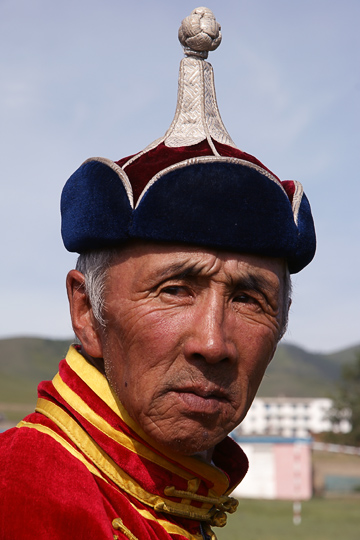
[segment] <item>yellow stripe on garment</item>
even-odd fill
[[[80,353],[73,346],[69,349],[66,359],[67,363],[75,372],[93,391],[101,399],[134,431],[145,441],[173,461],[174,457],[174,453],[167,453],[165,449],[156,444],[156,442],[149,438],[132,419],[124,408],[116,395],[112,390],[107,380],[95,367],[88,363]],[[166,469],[179,475],[187,480],[199,475],[209,479],[214,483],[214,489],[209,492],[210,496],[219,496],[226,492],[229,488],[229,482],[227,476],[219,469],[211,465],[192,457],[176,455],[176,460],[181,466],[191,470],[196,470],[196,474],[190,475],[186,475],[182,469],[174,467],[170,463],[141,445],[145,450],[146,455],[140,454],[144,457]],[[108,432],[108,435],[131,450],[139,453],[138,447],[136,442],[136,450],[132,449],[133,443],[129,446],[118,440],[118,436],[112,437]],[[111,427],[100,416],[101,424]],[[132,443],[131,439],[127,440]]]
[[[110,483],[101,474],[96,467],[95,467],[85,459],[83,455],[58,434],[48,427],[37,423],[36,424],[24,421],[22,421],[15,427],[20,428],[25,427],[39,431],[50,436],[76,458],[83,463],[92,474],[97,476],[107,483]],[[168,521],[162,519],[158,519],[147,510],[138,508],[132,503],[129,504],[145,519],[159,523],[168,533],[181,535],[191,540],[199,540],[203,537],[200,535],[191,535],[184,529]]]
[[[48,427],[37,423],[32,423],[24,421],[21,421],[16,427],[20,428],[25,427],[33,429],[48,435],[51,437],[61,445],[71,454],[76,458],[83,463],[92,474],[97,476],[103,480],[107,483],[108,482],[95,467],[84,458],[84,456],[69,443],[65,439]]]
[[[124,491],[131,495],[144,504],[153,507],[166,505],[166,507],[174,509],[177,515],[188,518],[192,518],[195,510],[199,519],[208,520],[209,516],[206,508],[195,508],[180,503],[176,503],[161,497],[149,493],[145,490],[132,478],[113,461],[106,453],[81,427],[78,423],[74,420],[62,409],[55,404],[49,401],[39,398],[36,410],[51,419],[57,426],[61,428],[64,432],[89,459],[118,486]]]
[[[147,510],[138,508],[131,503],[134,509],[143,517],[148,520],[157,522],[170,534],[176,534],[181,535],[191,540],[202,540],[202,534],[196,535],[191,535],[189,532],[173,523],[162,519],[158,519],[157,517],[153,515]]]
[[[151,450],[139,442],[129,437],[119,430],[114,428],[92,409],[70,388],[64,382],[58,373],[53,380],[54,387],[69,405],[91,424],[108,437],[132,452],[146,459],[187,480],[191,479],[194,475],[169,462],[165,459],[151,451]]]

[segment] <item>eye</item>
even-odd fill
[[[245,304],[258,304],[258,303],[257,299],[246,293],[241,293],[234,296],[233,301],[233,302]]]
[[[190,302],[193,297],[193,293],[190,287],[180,284],[168,284],[160,288],[159,294],[163,301],[173,303],[171,302],[181,303],[181,304]]]
[[[173,285],[171,286],[167,286],[162,289],[161,292],[167,294],[174,296],[177,296],[181,294],[185,294],[185,292],[184,287],[180,286]]]

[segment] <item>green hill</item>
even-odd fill
[[[58,369],[58,365],[60,361],[66,354],[72,340],[58,340],[24,337],[18,337],[20,338],[0,339],[0,402],[32,403],[36,398],[36,389],[37,385],[41,380],[52,379]]]
[[[0,413],[10,420],[14,421],[23,417],[25,413],[32,411],[36,400],[36,386],[42,380],[52,379],[58,369],[59,362],[65,355],[72,340],[58,340],[24,337],[6,339],[0,339]],[[340,375],[342,365],[347,362],[351,362],[355,357],[356,352],[360,351],[360,346],[354,347],[332,354],[320,354],[308,352],[301,348],[290,344],[280,344],[276,354],[268,369],[259,391],[259,395],[269,397],[282,395],[290,397],[320,397],[330,395],[334,390],[334,386]]]
[[[311,353],[297,346],[289,344],[280,344],[274,358],[269,367],[259,390],[259,395],[270,397],[282,395],[290,397],[322,397],[327,396],[333,393],[335,385],[341,375],[341,368],[346,363],[352,362],[355,358],[355,354],[360,351],[360,346],[345,349],[345,350],[330,354]]]

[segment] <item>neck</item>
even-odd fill
[[[106,375],[105,373],[104,362],[103,358],[95,358],[89,355],[88,354],[85,350],[81,344],[80,352],[81,355],[85,358],[87,362],[96,368],[99,372],[105,376]]]
[[[197,453],[192,456],[193,457],[202,461],[206,463],[211,464],[212,460],[212,457],[214,448],[213,447],[211,448]]]

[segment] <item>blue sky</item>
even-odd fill
[[[178,67],[183,53],[176,34],[180,23],[197,5],[187,0],[181,2],[104,0],[64,0],[60,3],[47,0],[0,0],[0,225],[2,246],[0,336],[35,335],[50,337],[72,336],[65,291],[65,276],[76,260],[75,255],[66,252],[61,242],[59,204],[61,190],[68,177],[89,156],[102,156],[115,160],[138,151],[165,132],[175,112]],[[226,127],[238,147],[256,156],[282,179],[295,179],[302,182],[312,205],[318,235],[318,250],[314,263],[294,278],[294,297],[287,340],[313,351],[334,351],[360,342],[359,325],[360,283],[359,276],[360,190],[358,159],[360,151],[359,123],[360,81],[359,66],[360,34],[358,30],[360,3],[356,0],[318,0],[295,2],[281,0],[207,1],[222,26],[223,42],[209,57],[215,71],[215,83],[220,111]]]

